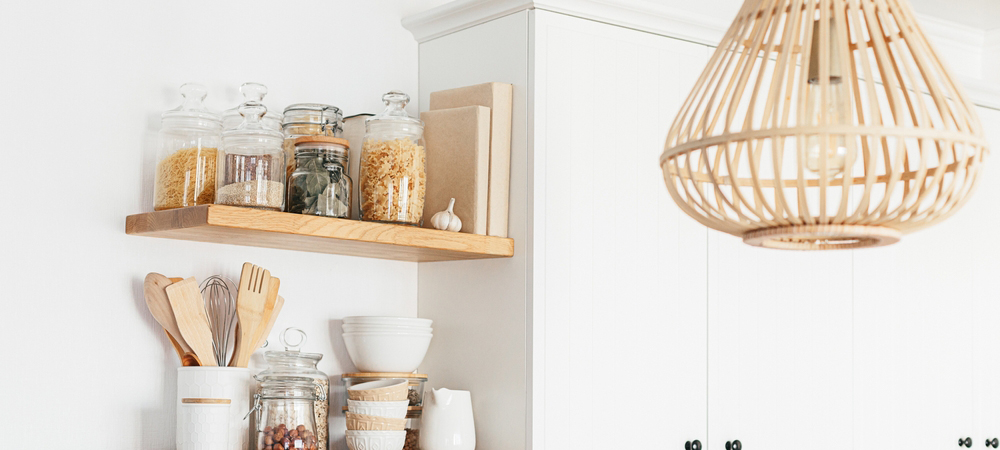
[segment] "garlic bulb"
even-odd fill
[[[462,226],[462,221],[453,211],[455,200],[456,199],[452,198],[447,209],[434,214],[431,219],[431,225],[435,228],[441,230],[453,231],[457,232],[461,230]]]

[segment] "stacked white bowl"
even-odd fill
[[[394,372],[409,373],[415,371],[423,360],[433,336],[430,319],[374,316],[355,316],[343,318],[343,338],[349,354],[356,367],[363,372]]]

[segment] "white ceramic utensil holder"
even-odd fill
[[[183,398],[179,407],[178,414],[176,441],[177,450],[229,450],[230,434],[230,417],[231,403],[230,399]]]
[[[231,399],[231,404],[229,410],[230,419],[229,432],[229,448],[243,450],[247,449],[250,435],[249,420],[243,420],[251,406],[251,390],[252,378],[249,368],[219,367],[179,367],[177,377],[177,398],[178,424],[181,424],[181,398],[216,398]]]

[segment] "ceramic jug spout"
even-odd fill
[[[431,393],[432,393],[431,397],[432,401],[436,404],[445,405],[449,405],[451,401],[454,394],[451,390],[444,388],[438,389],[432,389]]]

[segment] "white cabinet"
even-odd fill
[[[784,252],[750,247],[733,237],[712,232],[709,237],[708,342],[709,364],[709,443],[712,450],[724,449],[727,442],[739,440],[745,449],[789,450],[807,448],[852,448],[851,402],[851,256],[850,252],[820,253]]]
[[[685,441],[706,440],[706,230],[683,214],[670,198],[657,165],[667,124],[683,100],[683,86],[692,86],[708,58],[708,47],[539,10],[534,15],[533,155],[534,159],[534,306],[541,314],[535,320],[536,361],[544,366],[544,385],[535,387],[534,404],[542,403],[545,448],[683,448]]]
[[[708,230],[678,210],[664,187],[657,163],[668,127],[711,52],[707,46],[563,14],[529,2],[469,1],[406,22],[420,38],[420,106],[426,109],[430,92],[489,81],[509,82],[515,85],[510,217],[516,256],[503,260],[424,264],[419,267],[419,315],[435,319],[435,341],[421,369],[431,374],[430,385],[472,389],[479,450],[645,448],[681,450],[686,442],[699,440],[704,450],[725,450],[727,442],[740,441],[745,450],[955,448],[959,438],[969,437],[978,449],[1000,433],[1000,257],[999,211],[1000,163],[991,161],[983,184],[968,206],[948,221],[887,248],[813,253],[786,252],[748,247],[738,239]],[[986,124],[1000,130],[1000,113],[982,110]]]

